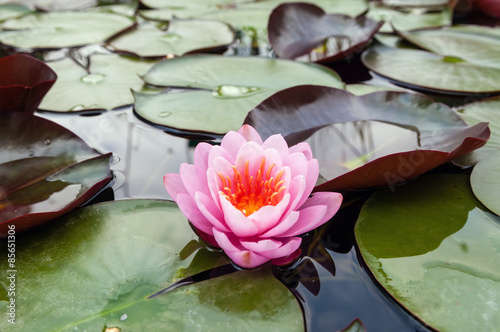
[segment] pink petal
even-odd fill
[[[307,175],[308,171],[308,162],[306,158],[303,154],[299,153],[293,153],[283,160],[283,165],[286,166],[290,167],[292,177],[294,177],[298,175],[303,175],[304,177]]]
[[[272,228],[263,234],[259,235],[262,238],[278,237],[293,226],[297,221],[300,215],[301,214],[297,211],[292,211],[278,224],[273,228]]]
[[[256,171],[260,166],[262,159],[264,156],[264,152],[261,146],[254,142],[246,142],[240,149],[236,157],[236,161],[234,164],[235,166],[242,176],[246,173],[246,166],[247,160],[249,163],[249,174],[250,176],[256,173]]]
[[[192,198],[194,196],[195,192],[200,191],[206,194],[209,194],[209,191],[207,181],[206,171],[199,167],[192,165],[184,163],[180,167],[179,173],[186,189]]]
[[[247,217],[239,210],[235,207],[225,198],[221,196],[220,201],[226,224],[229,228],[236,236],[241,237],[250,237],[258,234],[258,230],[257,226],[247,219]]]
[[[299,152],[305,155],[306,159],[309,160],[313,159],[313,156],[312,151],[309,144],[305,142],[301,142],[289,148],[289,154]]]
[[[325,205],[327,208],[324,218],[324,222],[328,221],[333,217],[340,207],[342,203],[343,198],[341,194],[336,192],[317,192],[307,199],[307,200],[300,208],[300,210],[311,206],[320,205]]]
[[[283,243],[279,248],[258,252],[258,254],[264,257],[271,259],[276,259],[288,256],[296,251],[299,247],[303,239],[299,237],[289,237],[291,238],[281,239]]]
[[[279,151],[271,148],[272,149],[268,149],[264,150],[264,156],[266,159],[265,169],[267,170],[273,164],[275,165],[271,174],[271,176],[273,176],[284,166],[281,155]]]
[[[195,196],[195,202],[198,207],[200,211],[205,217],[214,227],[218,229],[226,232],[230,232],[224,221],[224,216],[222,212],[218,209],[214,202],[210,197],[205,194],[200,192],[196,192]]]
[[[246,249],[257,253],[264,252],[272,250],[276,250],[282,246],[283,242],[275,240],[276,239],[262,239],[258,238],[254,240],[256,241],[246,240],[240,240],[241,245]]]
[[[282,159],[286,158],[289,154],[289,152],[288,145],[284,139],[281,134],[277,134],[271,136],[264,142],[262,146],[264,150],[269,149],[274,149],[278,151]]]
[[[249,125],[245,124],[239,129],[238,133],[244,137],[247,141],[252,141],[257,143],[260,145],[264,144],[263,143],[261,138],[257,131],[252,127]]]
[[[313,159],[308,161],[308,171],[306,177],[306,186],[301,198],[296,207],[300,207],[305,203],[316,184],[318,178],[319,172],[319,164],[317,160]]]
[[[196,165],[203,168],[203,169],[207,169],[208,167],[208,157],[210,150],[213,146],[205,142],[200,142],[196,147],[194,153],[194,165]]]
[[[221,210],[222,208],[220,204],[220,196],[219,189],[221,181],[219,177],[215,171],[214,172],[213,168],[209,168],[207,172],[207,180],[208,186],[212,199],[217,207],[217,208]]]
[[[221,190],[223,189],[222,182],[218,174],[220,173],[221,175],[225,177],[230,177],[228,178],[233,179],[234,173],[233,164],[231,164],[228,160],[221,157],[218,157],[213,160],[212,167],[209,169],[213,169],[217,185],[217,191]]]
[[[177,197],[176,201],[181,211],[186,217],[193,225],[193,226],[202,231],[210,235],[213,235],[212,225],[205,217],[198,208],[194,200],[188,194],[180,193]]]
[[[244,251],[246,250],[241,244],[238,237],[231,233],[227,233],[214,229],[213,234],[216,241],[219,246],[225,251]]]
[[[237,265],[243,268],[253,268],[261,265],[269,261],[270,259],[250,251],[225,251],[228,257]]]
[[[267,231],[271,228],[275,226],[282,218],[284,212],[289,204],[290,200],[290,195],[286,194],[280,202],[275,206],[270,205],[261,207],[260,209],[246,217],[248,222],[252,223],[256,226],[258,230],[258,234],[261,234]]]
[[[325,214],[327,211],[327,206],[323,205],[317,205],[313,206],[310,206],[299,211],[300,215],[297,221],[291,228],[279,235],[279,236],[284,237],[296,236],[307,232],[319,226],[328,220],[324,218]]]
[[[220,146],[227,150],[233,157],[235,159],[238,152],[242,145],[248,141],[242,136],[238,133],[233,131],[229,131],[223,138],[221,142]]]
[[[180,174],[174,173],[169,173],[164,176],[163,181],[166,189],[169,194],[172,198],[172,199],[176,201],[176,198],[179,193],[188,193],[181,178]]]
[[[289,255],[288,256],[276,259],[274,259],[270,262],[274,265],[279,266],[283,266],[287,265],[291,263],[298,258],[299,258],[302,253],[302,251],[299,247],[296,251]]]
[[[208,159],[208,166],[210,167],[212,166],[215,159],[219,157],[226,160],[231,164],[235,164],[235,160],[233,156],[224,148],[220,146],[212,146],[212,147],[209,152]]]
[[[305,176],[299,175],[295,177],[289,182],[288,189],[288,193],[289,193],[291,197],[291,201],[287,208],[287,209],[284,214],[286,215],[287,214],[291,211],[296,210],[299,206],[300,208],[299,203],[303,197],[306,186]]]

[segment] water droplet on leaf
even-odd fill
[[[173,112],[167,111],[162,111],[164,112],[160,112],[158,115],[158,117],[165,118],[173,114],[171,113]]]
[[[104,80],[106,76],[103,74],[87,74],[89,75],[82,76],[80,79],[82,82],[92,84],[97,84],[103,81],[105,81]]]

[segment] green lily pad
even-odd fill
[[[473,48],[479,52],[485,52],[484,60],[466,61],[454,56],[445,56],[421,50],[399,49],[382,46],[371,47],[361,55],[363,63],[371,70],[378,74],[403,85],[427,91],[442,92],[454,94],[487,94],[500,92],[500,60],[496,55],[500,50],[500,42],[498,45],[499,49],[492,53],[493,45],[488,45],[478,42],[470,45],[472,53]],[[480,44],[486,48],[478,49]],[[446,41],[441,42],[445,45],[449,45]]]
[[[363,258],[378,282],[400,303],[425,323],[438,330],[447,331],[494,331],[500,323],[497,306],[500,295],[500,218],[486,211],[476,199],[470,189],[468,176],[458,175],[435,174],[422,177],[416,181],[393,190],[384,190],[376,193],[367,201],[360,214],[355,227],[356,240]]]
[[[114,50],[120,52],[132,53],[140,57],[163,57],[167,55],[175,55],[179,56],[191,52],[222,48],[227,46],[233,42],[234,38],[234,32],[231,27],[226,24],[219,21],[205,20],[181,20],[175,19],[170,21],[166,30],[163,29],[164,24],[145,23],[140,25],[138,29],[128,32],[109,42],[108,46]]]
[[[37,226],[70,211],[86,202],[102,189],[111,178],[109,166],[110,154],[100,155],[74,134],[63,127],[45,119],[30,114],[17,112],[0,112],[0,140],[2,144],[0,148],[0,237],[7,236],[8,226],[13,224],[18,232]]]
[[[428,28],[435,28],[452,25],[453,11],[450,7],[444,7],[442,10],[429,12],[422,11],[396,9],[385,6],[375,1],[370,3],[370,9],[367,16],[377,21],[383,21],[386,23],[380,28],[379,32],[388,33],[393,33],[395,28],[398,31],[404,31]]]
[[[389,6],[406,7],[425,7],[440,6],[444,6],[448,4],[448,0],[382,0],[382,3]]]
[[[79,111],[93,109],[111,109],[133,103],[133,97],[129,89],[139,89],[144,85],[139,75],[145,73],[156,62],[115,55],[107,55],[97,54],[90,57],[90,63],[88,71],[68,57],[59,61],[46,63],[56,72],[58,77],[57,81],[41,103],[40,109],[60,112]]]
[[[238,130],[249,111],[277,91],[294,85],[311,84],[339,87],[343,85],[335,72],[321,66],[290,61],[255,57],[235,57],[208,55],[188,55],[183,57],[160,61],[144,77],[146,83],[157,86],[204,89],[155,95],[135,93],[135,110],[139,116],[148,121],[159,125],[192,131],[199,131],[223,134],[230,130]]]
[[[471,175],[471,186],[474,193],[481,202],[492,211],[498,215],[500,215],[500,150],[497,150],[493,153],[490,156],[479,162],[474,168]]]
[[[120,15],[102,12],[78,12],[62,12],[36,13],[19,18],[6,21],[1,26],[4,31],[0,32],[0,42],[6,45],[26,50],[33,49],[49,49],[79,46],[103,42],[119,32],[133,25],[134,23],[133,19]]]
[[[488,122],[491,131],[491,135],[487,143],[482,147],[460,158],[453,163],[463,166],[470,166],[474,165],[481,160],[489,156],[493,152],[500,149],[500,97],[493,97],[455,108],[459,115],[470,125],[474,125],[481,122]]]
[[[234,331],[234,326],[267,331],[303,331],[303,320],[300,306],[291,293],[273,276],[269,266],[258,270],[241,271],[176,289],[150,299],[146,298],[190,273],[202,272],[209,256],[211,268],[228,262],[221,253],[213,253],[194,245],[195,255],[191,254],[195,235],[175,203],[166,201],[138,200],[127,200],[100,204],[83,208],[34,233],[16,237],[16,291],[15,295],[16,315],[15,326],[4,319],[0,323],[0,330],[70,331],[75,330],[100,331],[106,328],[116,327],[124,331],[172,330],[177,331]],[[2,316],[7,317],[9,300],[8,287],[9,266],[6,259],[1,264],[4,289],[0,298]],[[7,242],[2,248],[7,253]]]
[[[32,12],[32,10],[28,7],[21,4],[8,3],[4,4],[0,4],[0,22],[2,22],[8,19],[17,18],[28,14]]]
[[[172,8],[195,7],[193,6],[211,8],[209,7],[215,8],[219,6],[230,5],[236,2],[241,2],[242,0],[192,0],[188,2],[180,4],[179,1],[173,0],[141,0],[142,4],[150,8],[164,8],[168,7]]]

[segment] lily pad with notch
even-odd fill
[[[1,25],[0,40],[2,44],[23,50],[42,49],[55,49],[69,47],[75,47],[104,42],[119,32],[128,28],[134,25],[135,21],[131,18],[116,14],[96,11],[80,12],[76,11],[72,12],[63,12],[35,13],[23,16],[19,18],[6,21]]]
[[[402,85],[425,91],[456,95],[468,95],[473,94],[486,96],[500,93],[500,59],[496,56],[500,51],[500,39],[495,33],[484,33],[480,34],[475,30],[470,32],[462,27],[457,30],[453,28],[434,30],[426,30],[410,32],[398,32],[402,37],[425,50],[414,50],[377,46],[369,49],[363,53],[362,61],[369,69]]]
[[[475,198],[470,188],[468,175],[432,174],[421,177],[411,183],[393,190],[385,189],[374,194],[364,205],[355,226],[355,234],[360,253],[377,282],[399,303],[426,324],[437,330],[449,331],[462,330],[494,330],[500,323],[500,318],[495,304],[500,295],[500,250],[500,217],[488,212]]]
[[[261,102],[279,90],[301,84],[314,84],[337,87],[344,87],[336,72],[322,66],[285,60],[251,57],[235,57],[211,55],[187,55],[182,57],[160,61],[143,76],[146,83],[156,86],[189,89],[199,89],[180,92],[173,91],[159,95],[148,95],[136,93],[135,111],[141,118],[158,125],[190,131],[199,131],[223,134],[230,130],[237,130],[241,125],[247,113]]]
[[[51,90],[42,101],[40,109],[58,112],[68,112],[101,109],[108,110],[133,103],[133,97],[129,89],[141,89],[143,82],[139,76],[151,68],[155,62],[112,54],[108,55],[96,54],[89,57],[89,67],[85,68],[70,58],[65,58],[61,60],[47,63],[58,75],[58,80]]]
[[[138,26],[138,28],[120,35],[107,43],[107,46],[116,52],[130,54],[145,58],[156,57],[164,57],[168,55],[180,56],[184,54],[192,52],[213,51],[220,50],[225,48],[234,41],[234,32],[231,27],[224,23],[219,21],[209,20],[185,20],[173,19],[167,24],[146,22]]]
[[[240,271],[221,276],[208,273],[208,279],[178,288],[152,298],[147,297],[185,277],[226,265],[229,261],[219,252],[210,252],[200,244],[191,249],[197,238],[175,203],[155,200],[123,200],[93,205],[77,210],[35,233],[16,236],[17,287],[25,290],[16,294],[16,327],[20,330],[40,330],[62,331],[71,329],[100,330],[113,327],[123,330],[197,330],[201,326],[208,331],[233,331],[235,326],[266,331],[304,331],[303,317],[299,303],[288,289],[275,279],[269,266],[259,269]],[[7,261],[2,264],[2,277],[7,278]],[[5,319],[0,324],[1,329],[6,329],[9,323]],[[8,311],[7,305],[3,305],[2,314]],[[6,296],[0,299],[5,304]]]

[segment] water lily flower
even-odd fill
[[[164,181],[167,191],[176,202],[181,210],[198,232],[199,236],[211,245],[222,248],[229,258],[237,265],[244,268],[252,268],[270,261],[274,264],[280,265],[288,263],[299,256],[302,238],[298,236],[320,226],[333,217],[341,205],[343,195],[333,192],[317,192],[310,196],[319,175],[319,165],[307,143],[300,143],[289,148],[283,137],[279,134],[271,136],[264,142],[254,128],[248,125],[243,125],[238,132],[231,131],[224,136],[220,146],[213,146],[207,143],[198,144],[194,153],[194,164],[181,164],[179,173],[165,174]]]

